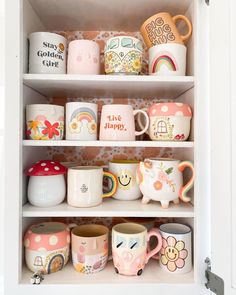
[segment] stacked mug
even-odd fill
[[[177,15],[173,17],[167,12],[162,12],[154,15],[147,19],[143,24],[140,29],[141,34],[148,49],[149,53],[149,75],[172,76],[184,76],[186,73],[186,57],[187,49],[184,43],[191,36],[192,30],[192,26],[188,18],[182,15]],[[188,28],[188,32],[182,36],[176,26],[176,22],[180,20],[184,21]]]

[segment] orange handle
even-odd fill
[[[110,179],[112,184],[111,187],[110,191],[106,193],[104,193],[102,197],[105,198],[113,196],[116,192],[118,187],[118,181],[115,175],[110,172],[105,172],[104,170],[103,175],[104,177],[108,177]]]
[[[178,168],[180,172],[183,172],[188,166],[192,172],[192,176],[188,182],[187,183],[187,184],[181,187],[179,193],[179,197],[181,200],[185,202],[188,202],[192,199],[185,194],[192,188],[194,181],[194,169],[193,164],[189,161],[184,161],[180,163]]]
[[[176,26],[176,22],[179,20],[183,20],[186,24],[188,28],[188,33],[185,35],[180,35],[181,39],[184,41],[186,40],[191,36],[192,32],[192,25],[188,18],[183,15],[177,15],[172,18]]]

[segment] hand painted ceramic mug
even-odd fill
[[[49,274],[61,270],[65,266],[68,261],[69,257],[70,245],[70,230],[65,224],[57,222],[44,222],[34,225],[32,225],[27,231],[24,238],[25,254],[25,258],[27,267],[33,272],[40,272],[44,274]]]
[[[96,74],[94,75],[100,74],[100,50],[99,46],[95,41],[89,40],[74,40],[69,43],[68,52],[67,74]]]
[[[75,270],[81,273],[87,274],[91,274],[96,273],[102,270],[106,265],[108,258],[108,237],[109,229],[103,225],[91,224],[83,225],[77,226],[71,230],[72,250],[72,259]]]
[[[138,183],[136,181],[136,172],[139,162],[140,161],[130,160],[113,160],[109,162],[109,171],[113,173],[117,178],[118,182],[118,187],[116,192],[113,197],[114,198],[120,200],[126,200],[128,201],[137,199],[141,197],[141,191],[140,191]]]
[[[112,253],[114,266],[117,273],[124,275],[141,275],[145,266],[148,262],[150,258],[157,254],[160,250],[162,246],[162,239],[158,229],[151,229],[148,233],[146,228],[142,225],[134,223],[123,223],[115,225],[112,229]],[[148,246],[150,238],[154,236],[157,238],[158,242],[156,247],[152,250],[148,252]]]
[[[81,102],[70,102],[66,104],[66,139],[69,140],[97,140],[97,114],[98,108],[97,104],[93,103]]]
[[[160,225],[160,232],[162,236],[162,247],[160,253],[160,264],[161,268],[170,273],[175,274],[184,274],[190,272],[192,269],[192,247],[191,228],[185,225],[176,223],[169,223]]]
[[[137,178],[139,183],[140,189],[143,195],[142,203],[147,204],[151,200],[160,201],[163,208],[168,208],[170,200],[171,201],[178,205],[180,199],[185,202],[188,202],[192,199],[185,194],[192,188],[194,180],[194,171],[193,164],[188,161],[182,161],[174,159],[159,158],[154,159],[145,159],[144,162],[140,162],[137,172]],[[186,183],[188,184],[183,185],[183,172],[186,168],[190,168],[192,175],[191,179]]]
[[[190,125],[192,116],[192,112],[190,106],[186,104],[170,102],[171,103],[157,103],[150,106],[147,111],[150,120],[149,127],[147,131],[148,135],[150,136],[151,140],[162,141],[184,141],[188,139],[190,132]],[[138,114],[137,120],[138,118],[138,123],[141,128],[143,128],[143,123],[141,118]]]
[[[102,167],[92,166],[79,166],[73,167],[68,169],[68,183],[67,181],[68,189],[67,196],[68,204],[75,207],[91,207],[96,206],[102,203],[102,198],[110,197],[114,195],[117,189],[117,179],[112,173],[108,172],[104,172]],[[109,192],[103,193],[103,177],[108,177],[112,184]]]
[[[170,76],[186,76],[186,60],[187,48],[185,45],[176,43],[166,43],[168,44],[163,44],[152,46],[154,47],[149,48],[149,75]]]
[[[64,107],[62,106],[46,104],[35,104],[31,105],[26,105],[26,133],[27,139],[40,140],[59,140],[63,139],[64,131]]]
[[[40,74],[42,73],[47,74],[66,74],[66,54],[67,40],[62,36],[54,33],[44,32],[34,32],[29,35],[29,73]]]
[[[140,29],[141,34],[147,47],[149,48],[153,46],[158,44],[171,43],[176,43],[183,44],[191,35],[192,31],[192,27],[191,23],[188,18],[182,15],[177,15],[173,17],[167,12],[162,12],[152,16],[146,20],[143,24]],[[188,31],[185,35],[181,35],[175,24],[180,20],[184,21],[188,29]]]
[[[116,104],[111,105],[104,105],[102,108],[100,127],[100,137],[99,135],[100,140],[114,140],[131,141],[135,140],[135,136],[139,136],[147,131],[149,123],[149,119],[147,113],[142,110],[133,110],[132,106],[128,105]],[[146,122],[145,127],[140,131],[135,131],[135,123],[134,116],[139,113],[141,113],[145,116]]]
[[[104,50],[105,66],[105,70],[106,74],[126,74],[126,75],[130,74],[132,75],[141,73],[142,63],[142,56],[143,50],[141,41],[139,39],[129,36],[116,36],[107,40],[106,45]]]

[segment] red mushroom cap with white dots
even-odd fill
[[[31,176],[48,176],[64,174],[67,172],[67,168],[59,163],[59,162],[48,160],[42,160],[35,163],[24,171],[26,175]]]

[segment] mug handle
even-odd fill
[[[138,126],[142,129],[146,128],[145,127],[143,124],[142,120],[141,119],[141,113],[138,113],[137,118]],[[147,108],[145,108],[141,109],[145,112],[147,112]],[[145,133],[149,135],[148,129],[147,131],[146,129]],[[150,124],[150,120],[149,118],[149,122]]]
[[[186,169],[184,168],[190,168],[190,169],[192,172],[192,176],[188,182],[180,188],[179,193],[179,197],[182,201],[187,202],[188,202],[192,199],[185,194],[192,188],[194,181],[194,169],[193,164],[189,161],[184,161],[179,164],[178,169],[181,173],[182,172]]]
[[[188,33],[184,35],[180,35],[181,39],[184,41],[186,40],[191,36],[192,32],[192,25],[188,18],[183,15],[177,15],[172,18],[176,26],[176,22],[179,20],[183,20],[186,24],[188,28]]]
[[[113,173],[104,171],[103,173],[103,177],[108,177],[111,181],[112,184],[111,187],[110,191],[107,192],[103,194],[102,198],[105,198],[113,196],[116,192],[118,187],[118,181],[116,177]]]
[[[162,237],[159,231],[160,230],[156,228],[152,228],[148,233],[147,236],[148,248],[147,246],[148,251],[146,257],[145,263],[147,264],[150,258],[155,257],[157,253],[161,250],[162,246]],[[156,247],[153,250],[149,251],[150,247],[149,241],[152,236],[155,236],[157,239],[158,243]]]
[[[149,126],[149,118],[147,113],[145,112],[147,111],[141,110],[134,110],[133,112],[134,116],[141,113],[145,116],[146,122],[146,124],[144,128],[141,124],[140,127],[143,129],[140,131],[135,131],[135,136],[138,136],[144,134],[147,130]],[[138,119],[139,121],[139,117],[138,115]],[[139,122],[138,123],[139,125]]]

